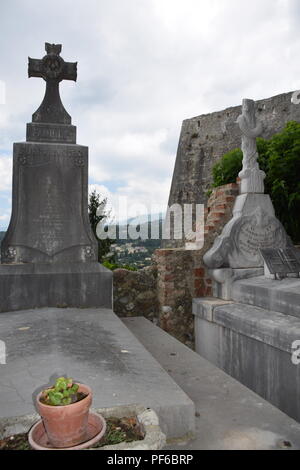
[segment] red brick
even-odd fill
[[[194,287],[197,289],[203,289],[204,287],[204,280],[202,279],[195,279],[194,283]]]
[[[173,254],[173,250],[164,250],[160,249],[155,251],[156,256],[163,257],[169,256]]]
[[[204,292],[204,296],[207,297],[211,297],[212,295],[212,289],[211,287],[207,287]]]
[[[174,270],[174,265],[166,265],[165,268],[166,271],[171,272]]]
[[[234,183],[229,183],[231,184],[226,184],[228,185],[224,186],[224,188],[229,189],[238,189],[238,184]]]
[[[195,277],[202,278],[204,277],[205,273],[205,269],[203,268],[199,268],[195,269]]]
[[[195,292],[195,296],[198,297],[202,297],[206,296],[204,294],[205,290],[203,289],[196,289]]]
[[[225,202],[231,202],[235,201],[236,197],[235,199],[235,196],[226,196],[225,200],[227,201]]]
[[[173,274],[168,274],[164,276],[163,279],[165,282],[172,281],[176,280],[175,279],[175,275]]]

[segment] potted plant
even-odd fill
[[[37,408],[43,422],[50,444],[56,448],[62,448],[71,447],[86,441],[88,437],[88,427],[89,411],[92,401],[92,391],[88,386],[73,382],[72,378],[59,377],[51,388],[46,389],[39,393],[37,397]]]

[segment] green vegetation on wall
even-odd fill
[[[265,189],[265,193],[269,193],[275,208],[276,214],[295,243],[300,243],[300,123],[293,121],[287,123],[283,131],[274,135],[269,141],[258,137],[257,144],[259,157],[258,161],[261,169],[266,172]],[[213,168],[213,187],[217,187],[223,185],[236,182],[238,175],[242,168],[242,159],[243,157],[241,149],[236,149],[225,154],[222,158]]]

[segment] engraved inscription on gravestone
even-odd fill
[[[242,223],[240,227],[240,231],[238,231],[236,244],[246,257],[250,256],[257,256],[258,250],[260,248],[267,248],[271,246],[276,246],[280,245],[284,241],[279,237],[278,239],[278,224],[276,223],[276,219],[272,219],[267,216],[265,222],[261,225],[257,223],[257,219],[251,218]]]

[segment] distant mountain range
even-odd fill
[[[129,223],[132,230],[138,231],[147,238],[141,238],[140,242],[146,240],[152,239],[161,240],[162,236],[162,229],[163,219],[159,219],[152,221],[148,222],[147,220],[141,224],[137,219],[129,219],[127,224],[119,225],[117,231],[117,242],[126,242],[126,240],[130,240],[130,230],[128,234],[128,229]]]

